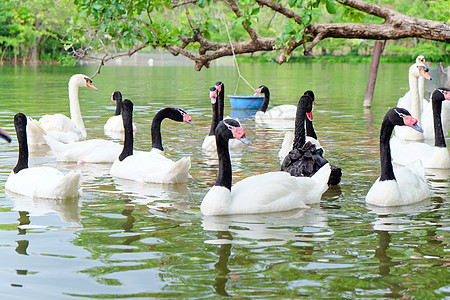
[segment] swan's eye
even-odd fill
[[[407,115],[403,113],[398,111],[395,109],[393,110],[400,116],[398,117],[404,118],[406,115],[407,117]]]

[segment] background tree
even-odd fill
[[[74,15],[76,10],[72,0],[3,0],[1,5],[0,14],[0,42],[1,60],[6,59],[22,60],[24,63],[28,61],[35,63],[41,59],[57,58],[64,50],[60,41],[65,33],[65,29],[69,24],[70,17]]]
[[[448,10],[448,1],[429,1],[425,2],[430,19],[417,18],[405,15],[386,7],[394,7],[404,3],[399,0],[389,1],[382,7],[360,0],[282,0],[278,1],[266,0],[226,0],[222,1],[200,0],[187,0],[181,1],[159,0],[152,1],[142,0],[131,1],[111,0],[75,0],[79,13],[71,21],[70,33],[65,47],[78,58],[85,58],[96,53],[104,53],[100,61],[100,66],[109,60],[122,55],[131,55],[136,52],[149,47],[160,47],[175,55],[182,55],[194,61],[196,70],[207,67],[212,60],[225,56],[262,51],[277,51],[277,62],[281,64],[288,60],[293,51],[300,47],[306,55],[320,42],[330,38],[366,40],[397,40],[407,38],[420,38],[439,42],[443,45],[450,42],[450,24],[441,19],[448,15],[443,12]],[[127,49],[127,53],[117,53],[114,49],[122,50]],[[408,10],[416,6],[409,4]],[[315,23],[321,19],[324,23]]]

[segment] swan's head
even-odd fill
[[[314,98],[310,98],[312,97],[310,96],[306,93],[311,91],[307,91],[304,95],[303,94],[299,100],[297,108],[300,111],[305,111],[307,118],[311,121],[313,120],[313,116],[312,111],[315,104]]]
[[[407,109],[397,107],[392,109],[387,113],[387,115],[392,124],[400,126],[407,126],[412,128],[420,132],[423,132],[423,129],[417,124],[418,120],[413,117],[410,114]]]
[[[217,83],[216,81],[215,88],[217,89],[217,93],[221,93],[224,88],[224,86],[223,82],[219,81]]]
[[[91,79],[87,76],[83,74],[75,74],[77,75],[73,75],[69,81],[69,86],[82,87],[87,87],[96,90],[98,90],[93,84]]]
[[[14,121],[15,129],[17,134],[22,131],[26,131],[27,121],[27,120],[26,116],[22,113],[17,113],[14,117]]]
[[[425,78],[428,80],[432,80],[432,78],[429,74],[429,68],[423,62],[419,61],[419,62],[412,65],[409,70],[410,76],[412,75],[413,76],[419,78],[420,76]]]
[[[215,104],[217,100],[217,91],[216,87],[211,87],[209,91],[209,95],[211,102],[211,104]]]
[[[442,87],[435,90],[432,95],[432,100],[442,101],[446,100],[450,100],[450,89],[443,87]]]
[[[112,93],[111,100],[111,104],[114,104],[115,101],[119,101],[118,102],[122,101],[122,95],[120,91],[116,91]]]
[[[181,114],[183,122],[185,122],[191,125],[195,125],[194,124],[192,121],[192,117],[183,110],[178,108],[177,111]]]
[[[264,94],[270,90],[264,85],[262,85],[256,89],[255,92],[256,93],[264,93]]]
[[[9,143],[10,143],[12,139],[11,138],[8,134],[4,129],[0,127],[0,137],[4,139]]]
[[[423,62],[421,63],[425,64],[425,59],[423,55],[419,55],[419,57],[418,55],[415,62],[418,63]]]
[[[218,124],[216,128],[216,136],[221,136],[227,139],[235,138],[236,139],[247,145],[251,145],[251,142],[246,138],[246,134],[241,125],[237,120],[227,117]]]
[[[304,94],[305,96],[309,96],[312,100],[312,106],[311,111],[306,113],[307,116],[310,121],[314,120],[313,119],[312,111],[315,105],[316,105],[315,100],[315,95],[312,90],[307,90]]]

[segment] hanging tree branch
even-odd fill
[[[383,19],[384,23],[328,23],[322,24],[310,22],[304,23],[302,16],[292,9],[285,7],[282,1],[275,2],[271,0],[257,0],[245,4],[239,3],[234,0],[223,0],[229,10],[234,13],[237,19],[245,19],[239,24],[249,34],[249,39],[237,41],[232,43],[216,41],[206,38],[201,23],[191,14],[190,9],[194,12],[200,12],[206,3],[218,5],[217,1],[184,0],[171,2],[169,8],[179,13],[182,5],[188,27],[176,35],[168,35],[164,23],[153,23],[150,14],[155,12],[156,3],[146,1],[144,11],[138,11],[132,14],[127,13],[128,9],[138,9],[129,5],[121,11],[116,9],[111,12],[111,17],[100,20],[107,28],[113,19],[128,25],[128,30],[144,41],[152,40],[148,42],[141,42],[125,53],[110,53],[102,39],[98,38],[100,47],[106,54],[101,58],[101,62],[96,74],[100,72],[101,66],[111,59],[122,56],[129,56],[149,46],[164,48],[175,56],[180,54],[195,62],[195,70],[201,70],[204,66],[209,67],[210,62],[221,57],[233,55],[232,47],[236,55],[252,53],[263,51],[280,51],[276,61],[280,64],[286,61],[293,51],[302,45],[304,54],[308,54],[321,41],[328,38],[385,40],[393,40],[414,37],[437,41],[446,43],[450,43],[450,23],[416,18],[404,15],[394,10],[376,5],[360,0],[335,0],[337,3],[371,15]],[[258,4],[260,9],[271,10],[298,24],[300,29],[285,44],[277,44],[277,37],[263,37],[254,29],[244,13],[245,5],[253,6]],[[85,3],[87,8],[92,9],[92,3],[104,5],[100,0],[90,0]],[[73,51],[74,55],[80,54],[79,58],[86,57],[87,46],[84,51]],[[146,22],[141,18],[142,12],[146,13],[150,23]],[[220,18],[207,17],[213,20],[223,20],[225,15],[222,11]],[[144,32],[143,28],[148,28],[148,33]],[[304,9],[313,9],[311,5]],[[164,31],[165,37],[159,36]],[[164,13],[159,9],[158,14]],[[129,3],[139,2],[139,0]],[[168,9],[167,5],[164,10]]]

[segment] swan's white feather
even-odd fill
[[[175,162],[164,156],[163,152],[154,148],[150,152],[134,151],[133,154],[127,157],[122,161],[118,159],[115,160],[110,170],[111,176],[142,182],[164,183],[168,184],[183,183],[187,181],[190,167],[191,166],[190,157],[185,157]]]
[[[267,213],[281,211],[285,211],[298,208],[305,208],[307,204],[319,202],[322,195],[328,188],[327,182],[331,171],[329,164],[325,164],[313,177],[294,177],[286,172],[272,172],[249,177],[242,180],[232,186],[231,193],[226,187],[215,186],[206,194],[200,206],[201,212],[205,215],[253,214],[258,213]]]
[[[432,146],[424,143],[414,142],[407,142],[404,140],[394,136],[390,141],[391,153],[393,161],[398,164],[403,165],[409,164],[417,160],[421,160],[422,163],[425,168],[440,169],[446,169],[450,168],[450,157],[447,148],[439,147]]]
[[[58,162],[59,161],[79,162],[104,163],[111,163],[115,161],[122,151],[123,147],[119,144],[111,141],[99,139],[94,139],[70,143],[66,144],[59,141],[50,136],[44,136],[45,140],[52,150]]]
[[[370,189],[366,197],[365,201],[370,204],[378,206],[399,206],[406,205],[422,201],[429,197],[431,193],[425,177],[425,172],[421,162],[418,160],[404,167],[398,167],[394,168],[394,172],[396,180],[379,181],[379,177]]]
[[[296,115],[297,107],[298,106],[285,104],[286,105],[282,105],[276,106],[270,109],[265,112],[259,111],[256,112],[255,117],[255,122],[263,122],[269,119],[295,119]]]
[[[116,116],[111,116],[107,121],[104,126],[104,130],[108,132],[123,132],[124,130],[123,123],[123,119],[121,115],[114,115]],[[136,126],[133,122],[133,132],[136,132]]]
[[[11,172],[6,182],[5,187],[8,191],[30,197],[57,199],[74,198],[79,196],[80,190],[80,171],[70,171],[69,173],[65,174],[54,168],[46,166],[34,167],[23,169],[17,173]]]

